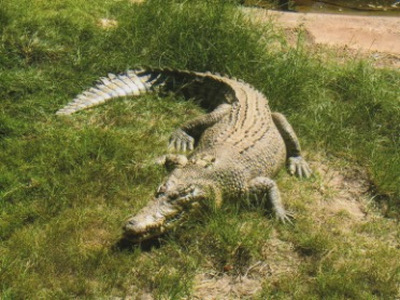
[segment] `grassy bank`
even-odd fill
[[[233,285],[243,276],[254,290],[242,295],[259,299],[271,298],[282,299],[386,299],[399,297],[400,268],[397,225],[393,219],[383,217],[372,205],[382,203],[386,216],[397,217],[400,211],[400,146],[399,71],[375,70],[363,61],[342,66],[313,59],[303,47],[276,52],[274,46],[283,40],[268,24],[263,28],[252,28],[228,1],[154,1],[138,4],[127,1],[23,1],[1,0],[0,10],[0,299],[113,298],[150,294],[157,299],[179,299],[218,293],[211,283],[226,280]],[[179,124],[202,112],[192,103],[184,103],[171,95],[164,98],[153,96],[122,100],[67,118],[56,118],[54,112],[98,78],[110,72],[118,73],[138,65],[164,66],[225,73],[247,80],[267,95],[273,110],[285,113],[295,128],[309,159],[316,170],[322,163],[327,169],[350,173],[351,169],[368,173],[369,191],[362,197],[373,200],[361,220],[342,210],[327,215],[323,209],[338,197],[337,191],[325,182],[320,172],[311,181],[297,181],[282,172],[277,179],[287,206],[296,212],[297,220],[294,226],[278,225],[259,208],[225,205],[221,211],[191,222],[165,238],[152,250],[118,246],[123,220],[143,206],[165,174],[163,169],[153,164],[153,159],[164,153],[169,135]],[[116,20],[108,23],[101,19]]]

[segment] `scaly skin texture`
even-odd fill
[[[86,91],[65,107],[57,112],[58,115],[67,115],[116,97],[142,94],[155,90],[182,93],[185,97],[198,100],[200,105],[207,109],[208,113],[188,122],[174,132],[170,138],[169,149],[177,151],[190,152],[189,156],[169,154],[159,159],[159,163],[164,164],[171,171],[169,175],[159,187],[153,199],[135,215],[128,219],[124,227],[124,236],[134,242],[138,242],[158,236],[170,229],[179,225],[196,209],[200,209],[209,198],[213,198],[215,206],[221,206],[222,200],[237,199],[252,195],[259,199],[264,197],[268,199],[277,218],[284,222],[290,220],[290,216],[283,207],[278,187],[272,178],[287,162],[289,172],[299,177],[310,177],[311,170],[302,158],[299,142],[292,128],[284,116],[278,113],[271,113],[267,99],[261,93],[245,82],[218,75],[166,69],[137,69],[118,76],[110,74],[108,78],[103,78],[97,86]]]

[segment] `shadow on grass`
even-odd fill
[[[156,238],[148,240],[143,241],[139,243],[135,243],[130,240],[125,238],[121,238],[119,241],[112,246],[112,250],[117,252],[118,251],[127,251],[132,252],[136,250],[137,249],[139,249],[144,252],[149,252],[153,250],[154,249],[158,249],[164,244],[162,240],[160,238]]]

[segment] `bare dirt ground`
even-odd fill
[[[318,46],[327,46],[343,52],[345,56],[352,58],[355,56],[362,58],[369,58],[377,67],[389,67],[400,68],[400,17],[363,16],[308,13],[280,12],[254,8],[243,8],[244,12],[250,16],[252,21],[259,22],[263,22],[272,19],[278,27],[282,28],[288,34],[289,43],[293,36],[300,29],[304,30],[307,36],[306,42],[311,45]]]

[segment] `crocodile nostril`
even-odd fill
[[[137,221],[133,220],[128,220],[125,225],[124,228],[124,230],[128,230],[132,228],[132,227],[136,227],[138,223]]]

